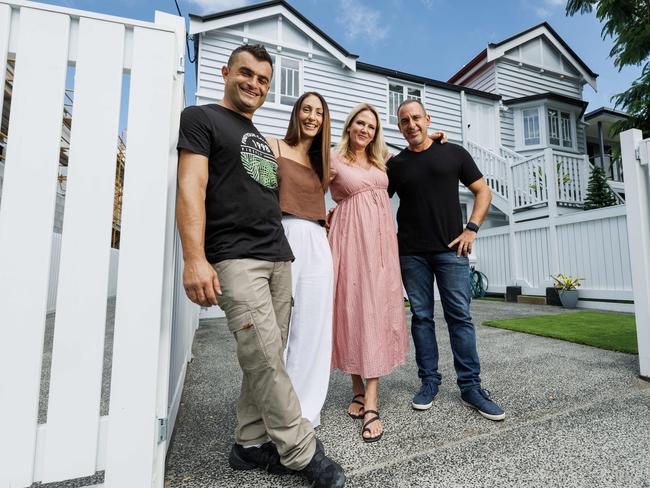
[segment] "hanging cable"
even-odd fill
[[[195,58],[192,58],[192,54],[190,50],[190,46],[189,43],[190,39],[190,35],[186,33],[186,41],[187,55],[189,63],[193,64],[195,62]],[[179,6],[178,1],[179,0],[174,0],[175,4],[178,14],[180,17],[184,17]],[[194,42],[193,40],[192,38],[192,42]]]

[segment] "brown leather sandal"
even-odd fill
[[[368,426],[372,423],[376,421],[380,420],[379,413],[374,410],[366,410],[364,414],[364,419],[366,414],[374,414],[376,415],[363,424],[363,428],[361,432],[361,436],[364,442],[368,443],[377,442],[382,438],[384,431],[375,437],[366,437],[363,435],[366,431],[371,432],[371,430]]]
[[[355,400],[359,397],[365,397],[365,394],[356,394],[353,398],[350,404],[355,403],[360,405],[364,408],[364,412],[365,412],[365,403],[359,400]],[[347,412],[350,417],[354,419],[363,419],[365,414],[365,413],[361,413],[356,415],[354,415],[348,411],[349,412]]]

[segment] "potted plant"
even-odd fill
[[[563,306],[571,309],[576,307],[578,299],[578,292],[577,288],[581,285],[581,281],[585,281],[585,278],[576,278],[562,274],[552,275],[550,276],[555,282],[554,286],[558,291],[559,296]]]

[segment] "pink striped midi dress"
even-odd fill
[[[331,195],[337,205],[331,219],[329,235],[334,267],[334,298],[332,367],[347,373],[359,375],[366,379],[384,376],[397,366],[405,363],[405,355],[408,349],[408,342],[396,232],[387,191],[388,180],[386,173],[373,166],[369,170],[347,164],[341,156],[334,152],[330,166],[333,177],[330,187]]]

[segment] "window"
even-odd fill
[[[538,108],[533,108],[529,109],[524,109],[522,113],[523,117],[523,122],[524,144],[526,146],[536,145],[540,144],[540,136],[539,113]]]
[[[548,108],[549,144],[566,148],[573,148],[573,143],[571,113],[552,108]]]
[[[388,116],[389,114],[388,122],[391,124],[397,124],[398,122],[397,111],[400,104],[406,99],[422,100],[422,89],[395,83],[389,82],[388,93]]]
[[[267,97],[267,101],[273,103],[279,103],[283,105],[293,106],[300,94],[300,61],[295,59],[277,55],[271,55],[274,63],[274,68],[275,76],[271,83]],[[279,92],[279,100],[277,95]]]

